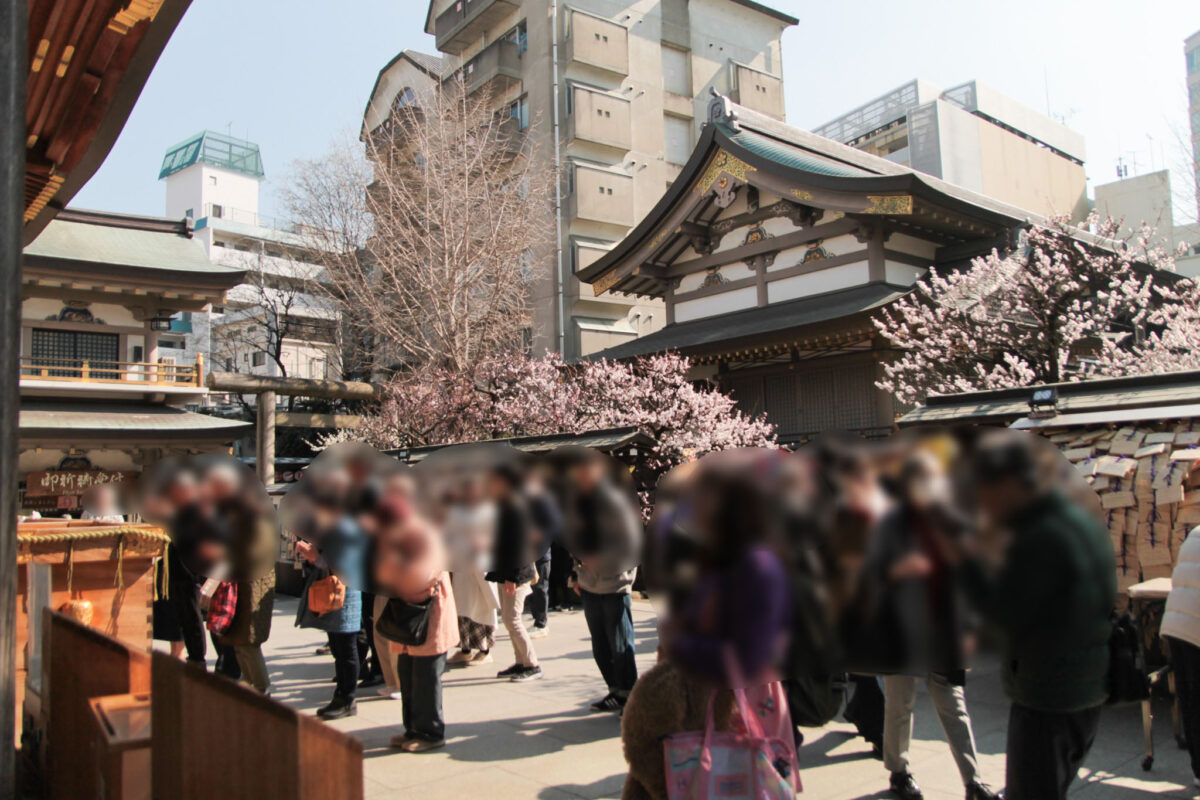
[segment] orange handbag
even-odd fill
[[[339,610],[344,606],[346,593],[346,585],[333,574],[313,582],[308,588],[308,607],[310,612],[317,615],[324,614]]]

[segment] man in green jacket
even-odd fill
[[[967,591],[983,615],[993,623],[1005,639],[1004,683],[1011,705],[1006,750],[1007,800],[1063,798],[1096,737],[1101,709],[1108,696],[1110,614],[1116,599],[1115,558],[1107,532],[1089,513],[1056,488],[1044,486],[1032,437],[1026,434],[985,436],[975,454],[973,471],[980,511],[992,522],[1011,533],[1012,538],[999,571],[990,573],[969,557],[963,565]]]

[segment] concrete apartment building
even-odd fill
[[[914,80],[813,130],[813,132],[992,198],[1043,215],[1067,214],[1081,220],[1087,213],[1084,137],[1067,127],[973,80],[945,91],[923,80]]]
[[[685,165],[703,125],[711,88],[779,121],[785,118],[780,35],[798,20],[749,0],[496,0],[432,0],[424,29],[435,38],[441,57],[406,51],[382,69],[364,114],[363,135],[368,135],[389,121],[394,108],[416,102],[422,89],[461,73],[471,91],[487,88],[520,128],[533,132],[539,157],[561,164],[561,244],[535,256],[539,264],[531,294],[534,351],[554,350],[576,358],[660,329],[665,322],[662,302],[618,293],[599,293],[573,276],[608,252],[654,206]]]
[[[258,144],[207,130],[167,150],[159,176],[166,184],[166,216],[191,220],[195,238],[201,242],[212,263],[244,271],[248,280],[229,290],[224,303],[175,319],[170,337],[189,359],[202,352],[212,369],[261,375],[309,378],[341,377],[336,311],[309,289],[324,273],[321,267],[303,261],[300,237],[285,228],[290,227],[259,215],[259,195],[264,172]],[[282,338],[282,345],[276,349],[274,338]],[[272,355],[278,348],[280,365]]]

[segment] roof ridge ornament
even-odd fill
[[[710,92],[713,98],[710,102],[708,108],[708,122],[723,124],[737,132],[740,128],[731,98],[719,93],[714,87],[710,87]]]

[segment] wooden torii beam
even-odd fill
[[[225,372],[212,372],[207,375],[206,386],[213,391],[255,395],[257,400],[256,449],[256,470],[264,485],[272,484],[274,476],[276,413],[276,395],[331,399],[371,401],[380,399],[380,386],[364,382],[260,376]]]

